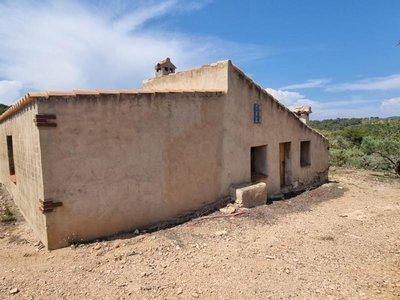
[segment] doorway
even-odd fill
[[[291,153],[290,149],[291,147],[291,143],[289,142],[285,142],[287,143],[280,143],[279,146],[279,151],[280,171],[280,185],[281,187],[286,186],[291,184]]]
[[[251,176],[251,180],[252,182],[256,182],[265,179],[268,175],[267,154],[267,145],[262,145],[264,146],[252,147],[251,148],[250,155]]]

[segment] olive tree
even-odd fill
[[[379,155],[380,157],[388,162],[393,165],[393,169],[396,174],[400,175],[400,140],[387,137],[383,139],[375,139],[371,137],[364,137],[361,147],[364,152],[368,155],[375,154]]]

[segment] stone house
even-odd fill
[[[328,140],[304,123],[292,112],[269,94],[228,60],[177,73],[169,59],[156,65],[156,72],[162,72],[164,63],[168,64],[167,73],[144,81],[142,90],[109,90],[58,92],[53,91],[29,93],[3,114],[0,118],[0,181],[6,185],[27,221],[48,249],[64,247],[71,239],[84,241],[145,227],[198,209],[228,195],[231,187],[253,181],[264,182],[269,196],[287,191],[325,182],[328,174]]]

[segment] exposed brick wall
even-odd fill
[[[43,198],[43,185],[41,165],[41,158],[39,140],[39,130],[33,121],[37,111],[37,107],[35,103],[30,103],[12,116],[4,121],[0,124],[0,181],[4,184],[11,193],[15,202],[19,207],[28,222],[43,242],[46,243],[47,239],[45,228],[45,217],[39,209],[39,199]],[[7,136],[12,136],[16,184],[10,179],[10,175],[7,146]]]

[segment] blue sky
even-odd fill
[[[400,38],[400,0],[379,0],[258,0],[250,1],[228,0],[162,0],[112,1],[100,0],[68,1],[42,0],[34,1],[12,0],[0,0],[0,103],[12,104],[28,91],[48,90],[99,89],[127,89],[140,88],[142,79],[153,77],[153,67],[156,62],[168,56],[178,67],[178,71],[221,60],[229,59],[279,100],[291,108],[300,105],[311,105],[314,112],[311,118],[320,119],[343,117],[398,116],[400,112],[400,46],[396,46]]]

